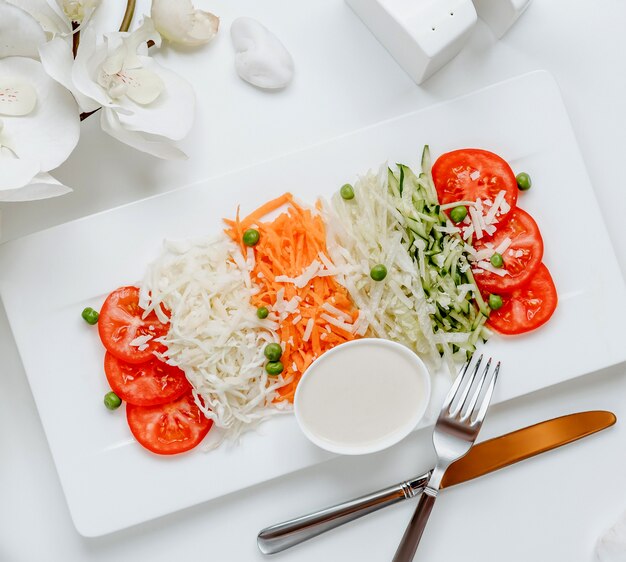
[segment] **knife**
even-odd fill
[[[474,445],[469,453],[451,465],[444,476],[441,489],[473,479],[585,437],[612,426],[616,421],[616,415],[607,411],[589,411],[567,415],[542,422]],[[339,526],[385,507],[416,496],[421,493],[430,475],[430,471],[420,476],[364,496],[306,515],[265,528],[257,536],[258,549],[264,554],[273,554],[285,550]]]

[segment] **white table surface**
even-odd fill
[[[2,241],[230,171],[534,69],[548,69],[559,83],[622,269],[626,273],[626,190],[623,183],[623,155],[626,148],[626,48],[623,37],[626,6],[623,0],[589,1],[535,0],[514,28],[499,42],[481,21],[461,55],[422,86],[417,88],[341,0],[319,0],[307,3],[284,0],[217,0],[196,2],[222,16],[222,28],[215,44],[187,54],[166,48],[158,58],[194,83],[199,101],[196,125],[184,145],[191,159],[184,162],[162,162],[129,149],[100,132],[96,117],[83,122],[81,144],[56,175],[75,188],[74,194],[51,201],[2,206]],[[420,457],[414,452],[419,441],[423,450],[431,436],[418,432],[391,451],[363,458],[343,458],[99,539],[84,539],[73,528],[40,422],[4,311],[0,309],[0,561],[163,561],[186,559],[245,562],[264,559],[256,550],[255,537],[260,527],[411,477],[432,463],[432,454]],[[590,561],[596,538],[626,509],[626,431],[620,421],[616,427],[594,437],[454,489],[441,496],[416,560],[443,561]],[[609,409],[626,420],[626,365],[622,365],[495,407],[486,421],[481,439],[555,416],[586,409]],[[298,75],[286,91],[266,94],[241,82],[234,73],[228,25],[238,15],[255,16],[278,34],[294,55]],[[280,561],[390,560],[413,507],[406,502],[273,558]],[[611,306],[608,294],[600,306]]]

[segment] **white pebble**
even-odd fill
[[[235,65],[237,72],[242,79],[258,87],[268,89],[276,89],[285,87],[291,82],[294,72],[294,64],[291,55],[277,37],[256,20],[248,17],[240,17],[233,22],[231,28],[231,37],[236,51],[235,60]]]

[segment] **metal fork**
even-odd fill
[[[483,358],[481,354],[472,370],[470,369],[471,361],[465,364],[446,397],[433,432],[433,441],[438,458],[437,463],[425,488],[415,512],[402,538],[392,562],[412,562],[434,504],[444,474],[451,463],[465,455],[470,449],[478,434],[487,411],[494,389],[500,366],[498,361],[492,376],[489,377],[492,359],[489,359],[478,380],[475,380]]]

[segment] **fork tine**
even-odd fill
[[[500,362],[498,362],[496,366],[495,370],[490,382],[487,390],[481,404],[477,415],[475,419],[472,423],[472,425],[478,425],[482,424],[491,400],[494,390],[500,367]]]
[[[485,367],[483,370],[476,386],[476,388],[471,398],[468,402],[466,407],[464,407],[460,419],[462,422],[468,420],[472,414],[475,408],[479,398],[480,394],[483,389],[491,364],[491,358],[489,358]]]
[[[441,412],[447,412],[450,406],[456,395],[469,367],[471,360],[465,363],[449,391],[442,406]]]
[[[451,417],[456,417],[461,411],[466,401],[474,381],[479,368],[483,359],[483,355],[481,354],[477,361],[475,365],[472,373],[470,377],[463,376],[463,382],[465,382],[465,379],[470,379],[464,387],[461,395],[453,411],[449,412]]]

